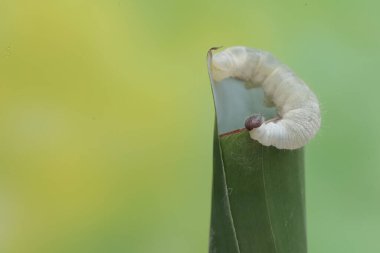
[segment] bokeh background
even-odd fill
[[[76,0],[56,1],[0,0],[0,252],[5,253],[91,253],[182,253],[207,252],[211,194],[212,138],[214,116],[212,98],[206,68],[206,51],[213,46],[245,45],[270,51],[287,64],[312,87],[320,99],[323,112],[323,126],[318,137],[307,146],[307,201],[309,252],[321,252],[346,253],[380,252],[380,159],[379,110],[380,2],[373,0],[318,1],[314,0],[266,1],[156,0]]]

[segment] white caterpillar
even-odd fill
[[[238,46],[240,47],[230,47],[212,57],[211,62],[211,74],[213,79],[217,82],[229,77],[233,77],[248,82],[252,87],[261,86],[267,98],[271,100],[276,107],[278,114],[278,118],[267,120],[257,128],[250,130],[250,134],[251,138],[266,146],[274,146],[279,149],[296,149],[306,145],[308,141],[314,137],[320,127],[321,121],[320,111],[318,99],[305,83],[299,78],[286,66],[274,58],[270,53],[264,51]]]

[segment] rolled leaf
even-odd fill
[[[225,84],[221,83],[215,84],[211,74],[212,49],[208,54],[208,66],[213,93],[216,113],[214,136],[212,207],[209,248],[210,253],[307,253],[306,234],[304,168],[304,155],[303,148],[292,150],[281,150],[271,146],[265,146],[250,138],[249,132],[242,128],[245,118],[254,113],[259,112],[268,117],[275,115],[276,111],[272,108],[265,106],[263,92],[248,87],[238,80],[228,79]]]

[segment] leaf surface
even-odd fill
[[[304,186],[304,167],[303,150],[280,150],[273,147],[266,147],[251,139],[247,130],[222,137],[215,135],[214,146],[214,159],[212,217],[210,240],[210,252],[221,253],[231,253],[235,252],[246,253],[306,253],[305,203]]]

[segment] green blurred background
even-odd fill
[[[182,253],[207,252],[211,194],[212,140],[214,113],[206,66],[206,51],[213,46],[245,45],[270,51],[289,66],[308,83],[320,98],[323,114],[323,126],[318,137],[307,146],[307,200],[309,248],[311,253],[327,252],[346,253],[380,252],[380,169],[379,100],[380,18],[379,14],[380,2],[375,0],[335,1],[294,0],[290,1],[221,1],[199,0],[186,1],[170,0],[152,1],[140,0],[79,0],[57,1],[0,0],[0,252],[9,253],[93,253],[97,252],[118,253]]]

